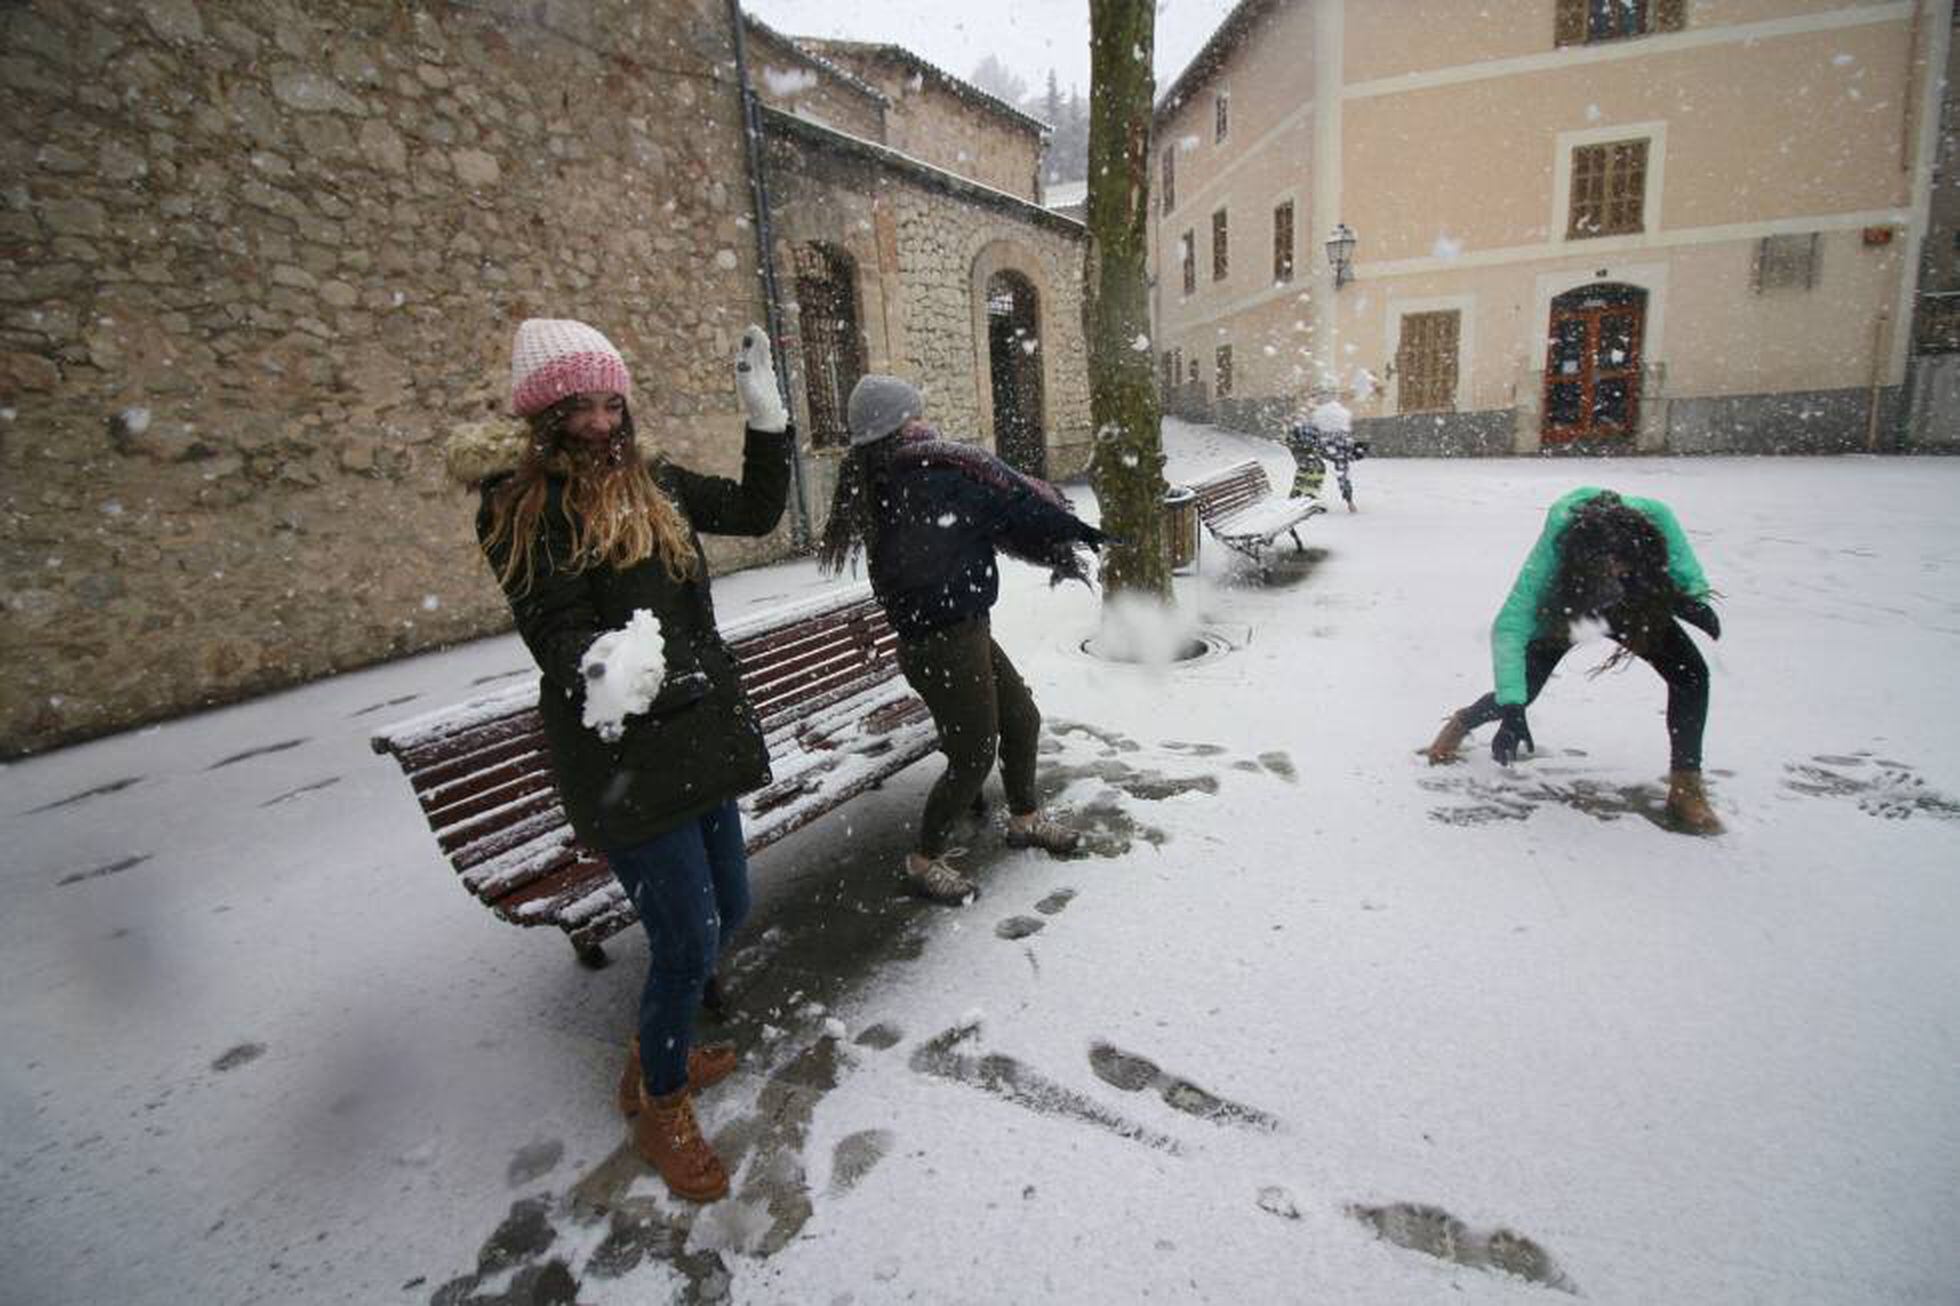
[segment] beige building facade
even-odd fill
[[[1338,393],[1383,452],[1803,451],[1894,446],[1900,441],[1914,283],[1925,230],[1952,5],[1945,0],[1617,0],[1519,0],[1483,9],[1437,0],[1368,5],[1339,0],[1246,0],[1158,105],[1154,252],[1157,349],[1171,407],[1273,431],[1316,392]],[[1340,226],[1353,235],[1350,266],[1337,274],[1325,245]]]

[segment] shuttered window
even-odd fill
[[[1229,94],[1221,91],[1215,98],[1215,142],[1222,142],[1227,139],[1230,127]]]
[[[1649,141],[1639,140],[1578,147],[1573,151],[1568,238],[1573,239],[1640,233],[1644,228],[1644,197]]]
[[[1175,159],[1176,147],[1172,145],[1163,149],[1161,159],[1161,213],[1167,215],[1175,208]]]
[[[1293,280],[1295,263],[1294,252],[1294,205],[1291,200],[1277,206],[1274,211],[1273,262],[1273,278],[1276,283],[1285,283]]]
[[[1180,239],[1180,252],[1182,267],[1182,286],[1184,295],[1194,294],[1197,286],[1194,231],[1186,231]]]
[[[1229,268],[1229,238],[1227,212],[1221,208],[1212,215],[1212,280],[1218,281],[1226,278]]]
[[[1454,410],[1458,376],[1458,346],[1460,330],[1460,312],[1455,309],[1407,314],[1402,317],[1396,359],[1399,382],[1399,408],[1404,413]]]
[[[1555,20],[1555,45],[1560,46],[1596,43],[1649,34],[1681,31],[1685,28],[1686,0],[1557,0]]]
[[[1810,290],[1816,283],[1819,237],[1816,233],[1770,236],[1761,239],[1757,244],[1753,280],[1754,289],[1758,292],[1786,289]]]
[[[1217,398],[1225,398],[1231,396],[1233,385],[1233,350],[1231,345],[1222,345],[1217,347],[1215,358],[1215,394]]]

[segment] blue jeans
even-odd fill
[[[713,973],[724,939],[743,923],[751,904],[744,840],[738,806],[732,801],[636,846],[607,853],[613,871],[633,901],[650,943],[650,965],[641,996],[638,1026],[642,1072],[650,1095],[663,1096],[683,1088],[693,1023],[707,978]]]

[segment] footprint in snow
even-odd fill
[[[1259,1109],[1222,1098],[1182,1078],[1165,1074],[1153,1061],[1101,1041],[1092,1046],[1089,1053],[1091,1069],[1102,1081],[1124,1092],[1156,1091],[1171,1108],[1213,1123],[1275,1132],[1280,1126],[1279,1119]]]

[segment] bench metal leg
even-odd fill
[[[1304,545],[1297,532],[1297,528],[1289,528],[1289,533],[1296,546],[1296,550],[1303,553],[1305,549]]]
[[[601,943],[574,937],[571,941],[578,963],[589,969],[596,970],[605,968],[609,963],[610,959]]]

